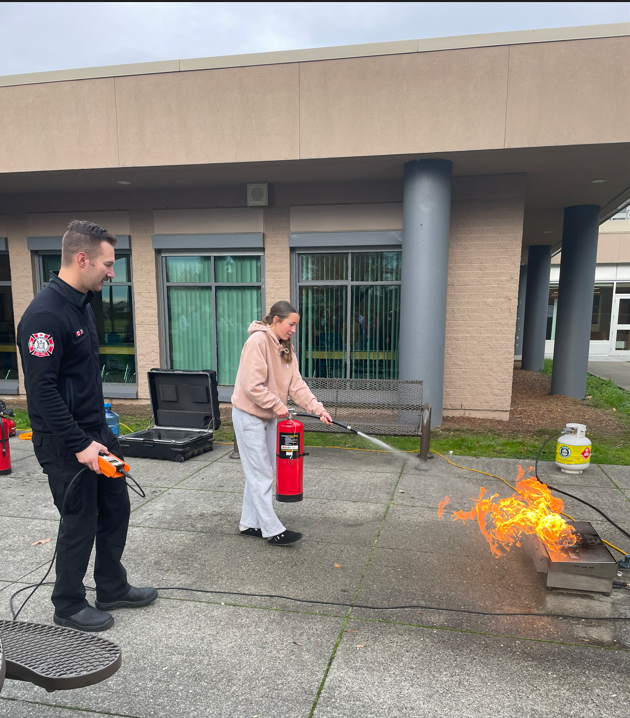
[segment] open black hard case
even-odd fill
[[[181,462],[213,449],[213,432],[220,427],[220,418],[216,374],[213,370],[191,371],[152,369],[147,373],[149,386],[154,427],[119,437],[119,442],[125,457],[160,459]]]

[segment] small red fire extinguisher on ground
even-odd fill
[[[0,444],[1,448],[0,453],[0,475],[10,474],[12,470],[11,465],[9,442],[10,430],[9,420],[3,416],[0,416]]]
[[[291,417],[277,424],[277,455],[276,478],[276,499],[281,502],[297,502],[303,500],[303,457],[307,455],[303,452],[304,444],[304,425]]]

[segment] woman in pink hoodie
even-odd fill
[[[288,417],[287,401],[289,396],[309,413],[318,414],[323,423],[332,423],[332,418],[312,393],[300,375],[297,359],[292,346],[291,338],[301,317],[289,302],[281,301],[273,305],[268,315],[261,321],[252,322],[248,330],[250,335],[243,348],[232,397],[234,428],[246,481],[239,531],[241,535],[267,538],[270,545],[289,545],[303,538],[301,533],[287,530],[276,516],[272,502],[272,489],[276,451],[276,420]]]

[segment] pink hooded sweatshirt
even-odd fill
[[[287,410],[287,400],[289,395],[301,407],[309,413],[320,415],[325,407],[317,400],[301,377],[295,352],[291,362],[286,361],[285,349],[269,326],[260,321],[253,321],[248,330],[250,335],[243,348],[232,397],[232,403],[236,408],[266,420],[274,419],[275,415],[283,413]]]

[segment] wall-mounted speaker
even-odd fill
[[[247,183],[247,206],[268,206],[268,182],[260,182],[258,183]]]

